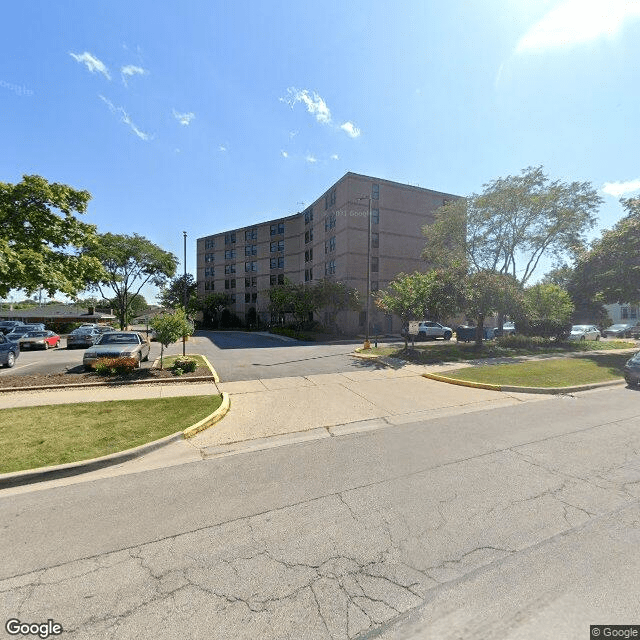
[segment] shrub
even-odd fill
[[[187,358],[177,358],[172,366],[172,370],[178,375],[185,372],[194,372],[197,368],[197,361],[193,359]],[[180,373],[177,372],[180,371]]]
[[[520,334],[514,334],[497,338],[496,341],[498,345],[506,348],[523,349],[541,349],[548,347],[552,344],[551,340],[537,336],[528,336]]]
[[[98,358],[94,367],[96,372],[101,375],[124,375],[131,374],[138,366],[138,359],[130,357],[122,357],[118,358]]]

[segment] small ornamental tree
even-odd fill
[[[574,305],[568,292],[558,285],[540,283],[524,289],[524,303],[519,309],[512,313],[519,331],[525,335],[549,338],[553,337],[560,341],[567,338],[571,329],[571,317],[574,310]]]
[[[193,332],[193,326],[188,320],[183,309],[177,309],[173,312],[160,314],[153,319],[150,326],[155,330],[157,339],[161,346],[161,364],[160,368],[163,369],[163,355],[164,347],[176,342],[183,336],[190,336]]]

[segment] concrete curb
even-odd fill
[[[230,398],[228,393],[222,392],[222,402],[216,411],[194,425],[186,429],[164,437],[158,440],[123,451],[92,459],[36,469],[0,474],[0,490],[13,487],[78,475],[110,466],[123,463],[142,456],[177,441],[188,438],[220,421],[230,409]]]
[[[423,377],[450,384],[474,388],[506,392],[514,392],[538,394],[547,394],[554,395],[571,393],[604,387],[626,384],[624,379],[566,387],[556,387],[552,388],[540,387],[527,387],[507,385],[496,385],[467,381],[431,373],[422,373]]]
[[[222,392],[222,402],[219,408],[214,413],[183,431],[184,439],[189,438],[194,436],[198,433],[212,426],[221,420],[227,414],[230,409],[230,395],[226,392]]]

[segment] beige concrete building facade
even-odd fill
[[[270,288],[287,279],[295,283],[316,282],[326,277],[360,290],[363,305],[362,312],[343,312],[337,317],[340,328],[346,333],[363,333],[366,321],[365,304],[367,285],[367,251],[369,204],[371,208],[371,292],[384,288],[399,273],[426,269],[421,254],[425,241],[421,227],[434,221],[434,211],[455,195],[348,172],[303,211],[293,215],[204,237],[197,240],[197,273],[198,295],[203,298],[213,292],[229,293],[233,302],[230,310],[246,321],[253,308],[263,322],[272,321],[268,309]],[[371,303],[371,334],[397,332],[400,328],[399,320],[380,313]],[[325,318],[322,312],[315,319],[323,322]]]

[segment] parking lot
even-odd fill
[[[62,337],[59,348],[41,349],[21,349],[20,353],[13,368],[0,368],[0,377],[12,375],[43,375],[75,371],[79,372],[84,371],[82,361],[85,348],[66,349],[66,338]],[[141,363],[143,368],[152,366],[154,359],[160,356],[160,345],[156,342],[152,342],[149,361]]]

